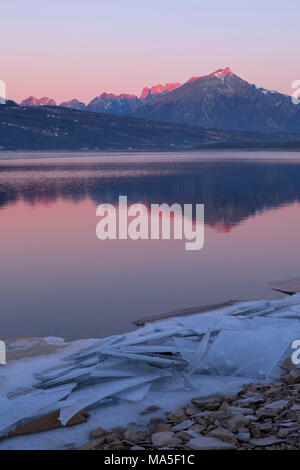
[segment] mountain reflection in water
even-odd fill
[[[75,202],[88,199],[97,205],[106,202],[116,204],[120,195],[127,195],[129,203],[142,202],[148,205],[155,203],[205,204],[205,222],[227,232],[231,227],[240,223],[248,217],[262,211],[293,203],[300,200],[300,160],[284,161],[215,160],[171,161],[152,161],[144,160],[132,161],[120,158],[117,163],[108,159],[86,158],[76,159],[52,159],[32,161],[0,161],[0,208],[21,201],[33,205],[46,203],[50,204],[60,199],[71,200]]]

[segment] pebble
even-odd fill
[[[187,445],[188,448],[194,450],[232,450],[237,449],[235,445],[231,443],[222,441],[222,440],[212,437],[205,437],[201,436],[201,437],[194,438],[189,441]]]
[[[170,441],[173,437],[174,433],[169,431],[162,431],[164,432],[160,432],[152,434],[152,443],[154,447],[162,447],[168,445]]]
[[[191,420],[186,420],[178,424],[173,427],[172,426],[172,431],[182,431],[187,429],[193,426],[194,422]]]

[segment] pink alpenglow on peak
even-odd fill
[[[226,67],[225,69],[220,69],[213,74],[222,75],[232,75],[233,73],[230,67]]]
[[[59,106],[63,107],[76,109],[79,110],[84,110],[86,106],[85,103],[82,102],[76,99],[72,99],[72,100],[64,102],[62,102]]]
[[[107,93],[105,92],[101,94],[99,98],[104,99],[120,100],[121,99],[137,99],[137,97],[136,95],[123,93],[119,95],[117,95],[113,93]]]
[[[231,68],[227,67],[223,69],[219,69],[212,73],[208,75],[202,76],[194,76],[187,81],[186,83],[192,82],[196,80],[209,78],[216,77],[225,77],[231,75],[233,75]]]
[[[40,105],[43,106],[56,106],[56,104],[55,100],[52,99],[48,97],[43,97],[39,99]]]
[[[31,96],[21,102],[21,106],[31,106],[35,107],[44,106],[56,106],[56,101],[48,97],[36,98],[32,96]]]
[[[143,88],[141,95],[141,99],[145,99],[151,96],[172,91],[181,86],[181,84],[179,83],[168,83],[165,85],[159,84],[154,86],[150,88],[147,87]]]
[[[39,106],[39,99],[32,96],[31,96],[26,99],[25,99],[19,104],[22,106]]]
[[[74,105],[80,103],[80,101],[75,98],[74,99],[64,102],[61,103],[60,106],[64,106],[65,105],[70,104]]]

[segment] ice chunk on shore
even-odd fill
[[[148,392],[149,391],[151,386],[151,382],[148,382],[128,389],[122,392],[118,393],[114,395],[114,398],[122,399],[132,401],[139,401],[143,400],[145,396]]]
[[[62,424],[66,424],[75,414],[84,409],[87,409],[95,404],[100,402],[103,398],[111,397],[117,393],[123,391],[130,389],[135,386],[150,382],[160,377],[159,373],[140,377],[125,378],[107,381],[82,390],[77,392],[74,392],[71,397],[64,402],[61,409],[60,418]]]
[[[296,334],[294,328],[290,328],[283,330],[280,328],[262,328],[262,329],[223,331],[219,334],[207,356],[204,361],[205,364],[208,369],[215,370],[221,375],[226,376],[233,375],[250,377],[258,380],[268,378],[285,351],[289,346]]]

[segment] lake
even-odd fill
[[[206,152],[125,154],[42,154],[16,153],[0,154],[0,259],[1,339],[40,336],[61,336],[69,339],[106,336],[134,329],[133,321],[147,316],[182,308],[221,302],[231,299],[248,300],[283,297],[269,287],[271,283],[300,277],[299,241],[300,236],[300,152]],[[120,195],[127,195],[128,202],[198,204],[205,204],[205,242],[202,251],[186,251],[182,240],[100,240],[96,238],[96,207],[103,203],[117,204]]]

